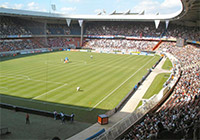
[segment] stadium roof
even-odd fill
[[[192,22],[198,26],[200,26],[200,0],[182,0],[183,7],[182,16],[181,18],[178,18],[180,22]]]
[[[38,18],[51,18],[68,19],[82,19],[86,21],[132,21],[136,20],[145,21],[149,20],[150,21],[158,19],[161,20],[172,19],[181,13],[182,10],[178,11],[177,13],[162,15],[152,15],[130,14],[122,14],[100,15],[69,15],[52,13],[42,12],[29,11],[25,10],[8,9],[4,8],[0,8],[0,15],[15,16],[27,17]]]
[[[181,10],[175,13],[163,15],[155,14],[157,15],[151,15],[139,14],[135,13],[133,14],[128,11],[126,13],[120,14],[116,14],[116,12],[111,13],[113,14],[107,15],[101,15],[103,14],[95,15],[69,15],[52,13],[42,12],[29,11],[25,10],[8,9],[4,8],[0,8],[0,15],[14,16],[23,17],[40,18],[47,19],[72,19],[78,20],[81,19],[85,21],[150,21],[159,20],[163,21],[168,20],[184,20],[191,21],[199,23],[200,11],[200,0],[182,0],[182,6]]]

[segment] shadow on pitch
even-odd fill
[[[59,113],[62,112],[67,115],[75,114],[75,121],[81,122],[92,123],[96,123],[98,115],[103,114],[104,114],[110,110],[102,108],[95,107],[97,108],[93,108],[92,101],[87,104],[84,106],[73,105],[71,104],[57,103],[48,101],[36,100],[31,99],[5,95],[0,93],[1,102],[0,106],[4,108],[5,108],[21,112],[27,112],[33,114],[41,115],[43,116],[52,117],[53,119],[53,113],[55,110]],[[6,107],[1,104],[8,104],[9,106],[10,107]],[[81,92],[83,92],[83,90],[78,91]],[[80,100],[77,100],[77,104],[79,101]],[[107,104],[103,105],[106,106],[107,106]],[[126,114],[125,116],[129,114],[125,113]]]

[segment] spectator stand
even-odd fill
[[[165,91],[169,93],[164,93],[162,92],[165,90],[161,90],[158,95],[157,95],[152,98],[147,103],[140,107],[132,113],[125,118],[120,121],[113,126],[104,133],[95,139],[103,139],[107,140],[111,139],[115,139],[117,138],[129,129],[134,124],[139,121],[143,119],[146,114],[156,108],[153,107],[157,106],[157,105],[165,94],[170,94],[170,92],[173,90]],[[176,78],[172,81],[171,82],[173,86],[172,88],[172,90],[175,85],[178,79]]]
[[[200,83],[199,76],[200,69],[199,65],[199,57],[200,49],[190,45],[188,45],[182,48],[173,46],[173,44],[168,42],[163,44],[159,49],[172,54],[178,59],[180,63],[178,67],[182,69],[182,73],[170,97],[160,109],[156,113],[148,114],[141,121],[136,124],[134,124],[132,128],[128,131],[127,130],[126,134],[120,138],[124,140],[133,137],[136,139],[147,139],[154,135],[155,136],[158,130],[154,127],[157,122],[162,122],[165,127],[173,132],[177,134],[179,133],[176,138],[190,138],[188,139],[196,138],[191,134],[194,132],[186,132],[192,130],[195,124],[200,121],[200,108],[199,87]],[[183,131],[185,133],[180,135],[179,130]],[[191,125],[192,129],[184,129]]]

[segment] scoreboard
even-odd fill
[[[185,43],[185,40],[181,38],[177,38],[176,45],[177,46],[179,47],[183,47]]]

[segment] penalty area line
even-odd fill
[[[0,77],[3,77],[11,79],[18,79],[32,81],[40,82],[47,83],[59,84],[63,84],[64,83],[50,81],[45,81],[41,80],[31,79],[31,78],[27,76],[27,79],[22,78],[13,76],[6,76],[0,75]],[[24,75],[24,77],[25,77],[25,76]]]
[[[0,89],[9,89],[6,87],[0,86]]]
[[[146,63],[144,64],[146,65],[144,65],[139,69],[135,72],[128,78],[116,88],[106,96],[100,101],[89,110],[91,111],[95,108],[105,100],[117,90],[123,85],[130,79],[139,71],[143,68],[148,64],[149,64],[150,60],[151,62],[153,58],[154,60],[154,57],[151,59]]]
[[[63,87],[67,85],[68,84],[64,84],[64,85],[58,87],[49,91],[42,94],[31,99],[37,99],[52,92]]]

